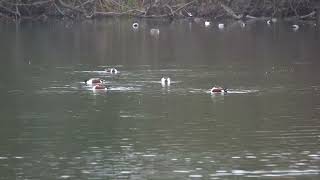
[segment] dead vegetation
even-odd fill
[[[267,17],[291,18],[304,19],[315,19],[319,14],[320,3],[316,0],[0,0],[0,17],[10,19],[45,19],[49,17],[86,18],[93,18],[103,16],[120,16],[124,15],[129,16],[150,18],[155,17],[181,18],[188,17],[222,18],[229,17],[236,19],[256,18]]]

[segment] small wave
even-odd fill
[[[74,71],[72,72],[79,73],[106,73],[106,71],[102,70],[104,71],[99,70],[101,71]]]
[[[140,91],[141,89],[142,88],[134,87],[112,87],[109,89],[107,90],[116,91]]]
[[[123,118],[143,118],[146,116],[139,114],[129,114],[123,113],[122,115],[120,112],[120,117]]]
[[[242,94],[255,93],[259,91],[257,90],[242,90],[232,89],[228,89],[227,93],[230,94]]]
[[[190,173],[190,171],[188,170],[175,170],[172,172],[179,173]]]
[[[309,170],[273,170],[269,171],[263,170],[255,171],[237,170],[233,170],[229,172],[225,171],[217,171],[216,173],[212,174],[209,175],[215,177],[224,176],[237,176],[242,175],[240,176],[249,175],[257,175],[261,177],[279,177],[290,176],[309,175],[316,175],[320,173],[320,170],[315,170],[311,169]]]
[[[58,94],[67,94],[74,93],[77,91],[71,90],[54,90],[44,89],[42,90],[36,91],[36,94],[49,94],[53,93]]]
[[[193,175],[189,175],[190,178],[202,178],[203,176],[204,175],[199,175],[195,174]]]
[[[196,94],[205,93],[210,91],[202,89],[191,88],[187,90],[189,91],[188,92]]]

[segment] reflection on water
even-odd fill
[[[132,21],[125,19],[103,20],[78,22],[52,22],[47,24],[31,23],[19,24],[1,24],[1,42],[0,111],[1,115],[0,138],[0,179],[280,179],[320,179],[320,166],[319,75],[317,59],[320,55],[317,49],[319,43],[317,31],[312,27],[304,26],[294,33],[287,23],[279,23],[269,26],[262,22],[249,23],[243,28],[238,25],[227,24],[222,31],[213,26],[206,28],[201,24],[182,20],[170,23],[166,21],[141,21],[138,30],[132,31]],[[93,92],[91,86],[85,85],[84,80],[94,77],[104,79],[108,90],[101,92]],[[228,94],[210,94],[210,89],[214,86],[222,86],[228,89]],[[171,86],[161,86],[161,77],[171,77]],[[121,72],[117,74],[107,73],[104,69],[115,67]],[[161,31],[156,38],[149,33],[152,28]]]

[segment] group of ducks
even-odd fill
[[[268,26],[272,25],[272,24],[277,22],[277,19],[275,18],[271,18],[273,19],[269,19],[266,21],[267,25],[270,25]],[[291,28],[295,31],[296,31],[301,27],[297,24],[293,24],[292,26],[291,24]],[[217,25],[219,29],[223,29],[225,28],[225,24],[221,23],[217,23],[219,24]],[[204,23],[205,27],[209,27],[211,24],[211,22],[206,20]],[[240,25],[242,28],[246,27],[246,23],[245,23],[241,21],[240,24]],[[314,25],[315,27],[315,24]]]
[[[267,20],[266,21],[267,25],[269,25],[269,26],[278,21],[277,18],[272,18]],[[151,29],[150,32],[153,35],[159,35],[160,32],[159,29]],[[291,24],[291,28],[295,31],[296,31],[301,27],[297,24],[293,24],[292,26]],[[136,22],[135,21],[132,25],[132,27],[135,31],[136,30],[139,28],[139,24]],[[225,28],[225,24],[221,23],[218,23],[217,25],[218,29],[222,30],[223,29]],[[211,26],[211,22],[207,20],[204,21],[204,26],[207,27]],[[241,21],[240,24],[240,25],[242,28],[246,27],[246,23]],[[193,15],[189,16],[192,17],[192,16]],[[316,26],[316,24],[313,25]]]
[[[92,79],[85,80],[84,83],[89,86],[91,86],[91,89],[94,91],[98,90],[102,90],[106,91],[108,89],[105,85],[105,80],[98,78],[90,78]],[[104,70],[108,73],[113,74],[118,74],[118,70],[115,68],[112,68]]]
[[[151,30],[150,28],[150,34],[154,36],[158,36],[160,34],[160,30],[156,28],[152,28]],[[132,28],[135,30],[138,30],[139,28],[139,24],[136,22],[132,24]]]
[[[98,78],[92,78],[84,81],[85,85],[90,86],[92,91],[107,91],[108,89],[108,88],[105,84],[105,80]],[[219,86],[214,86],[210,91],[211,94],[225,94],[227,93],[227,89]],[[171,82],[171,78],[169,77],[162,77],[160,81],[160,82],[163,87],[170,86]],[[115,68],[109,68],[105,70],[108,73],[113,74],[117,74],[120,72]]]

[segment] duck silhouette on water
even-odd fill
[[[115,68],[109,68],[105,70],[107,73],[114,74],[118,74],[119,71]]]
[[[87,85],[91,85],[102,84],[104,83],[104,80],[99,78],[91,78],[86,80],[83,82]]]
[[[97,90],[101,91],[104,90],[102,91],[106,91],[108,88],[103,84],[97,84],[93,86],[92,89],[94,91],[99,91]]]
[[[170,86],[171,82],[171,79],[168,77],[163,77],[162,76],[161,81],[162,86]]]
[[[219,86],[213,86],[215,87],[211,88],[210,92],[212,93],[210,94],[226,94],[227,92],[227,88],[223,88]]]

